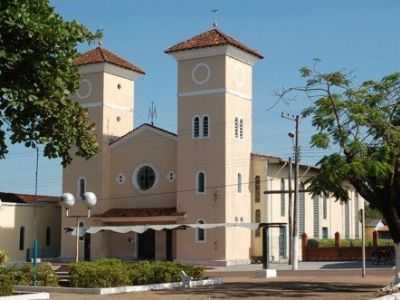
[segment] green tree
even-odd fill
[[[66,21],[56,13],[46,0],[0,0],[0,159],[4,159],[8,151],[6,140],[7,136],[12,143],[24,143],[28,147],[36,148],[38,144],[44,144],[44,155],[50,158],[61,158],[64,166],[71,161],[72,148],[76,155],[87,158],[93,156],[97,151],[97,146],[91,124],[88,121],[87,112],[76,103],[70,100],[70,96],[79,86],[79,76],[77,67],[73,63],[78,54],[76,47],[80,43],[92,41],[100,36],[99,32],[93,33],[76,21]]]
[[[292,94],[306,96],[311,100],[311,104],[303,113],[304,117],[309,116],[316,131],[311,140],[311,146],[319,148],[339,149],[329,155],[324,156],[318,163],[320,170],[319,174],[309,180],[311,190],[313,194],[320,194],[331,195],[346,202],[349,198],[348,189],[348,183],[367,201],[372,209],[376,209],[381,212],[388,226],[396,247],[396,259],[397,275],[395,279],[396,284],[400,282],[400,155],[400,73],[391,74],[377,81],[371,80],[356,84],[351,74],[342,71],[327,73],[318,72],[315,68],[305,68],[300,69],[301,76],[306,80],[303,86],[290,88],[283,91],[280,96],[286,97]]]

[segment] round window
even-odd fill
[[[142,166],[137,172],[136,178],[136,182],[139,189],[143,191],[145,191],[153,187],[156,181],[156,174],[154,170],[149,166]]]

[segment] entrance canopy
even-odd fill
[[[188,228],[209,229],[226,227],[224,228],[230,228],[234,227],[241,228],[245,228],[250,230],[254,230],[259,229],[260,223],[217,223],[209,224],[173,224],[151,225],[144,225],[122,226],[95,226],[89,227],[86,231],[86,233],[95,234],[101,231],[110,231],[122,234],[132,232],[138,233],[140,234],[150,229],[158,231],[163,230],[185,229]]]

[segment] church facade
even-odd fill
[[[195,224],[270,222],[277,218],[287,223],[287,215],[281,215],[280,210],[262,191],[272,187],[272,179],[288,175],[284,171],[279,173],[270,171],[283,162],[272,157],[252,154],[252,84],[253,66],[264,57],[257,51],[250,48],[215,28],[168,48],[165,52],[177,61],[177,134],[149,124],[143,124],[135,128],[133,114],[135,105],[134,98],[137,78],[146,74],[142,69],[100,46],[83,54],[76,61],[80,75],[80,86],[73,98],[88,110],[89,117],[95,124],[96,137],[101,151],[91,160],[76,158],[63,172],[63,192],[73,192],[79,200],[85,191],[95,192],[99,200],[91,218],[82,220],[82,227],[154,224]],[[249,263],[251,256],[259,254],[260,236],[245,228],[220,227],[206,230],[199,229],[147,231],[141,234],[131,233],[123,234],[105,231],[81,238],[81,258],[118,257],[128,259],[172,259],[183,262],[213,265],[225,265]],[[75,256],[75,238],[64,232],[61,239],[61,257],[68,258]],[[287,227],[284,236],[272,234],[270,239],[276,239],[277,251],[284,258],[286,252],[279,249],[287,247]],[[300,218],[312,222],[313,209],[305,206]],[[85,214],[85,207],[78,201],[78,205],[71,209],[71,215]],[[63,213],[62,228],[75,226],[73,219],[66,218]],[[333,234],[333,225],[341,215],[333,216],[328,234],[330,238]],[[352,228],[358,227],[353,210],[351,215],[346,215],[354,223]],[[315,231],[322,232],[322,222]],[[328,199],[332,206],[339,205]]]

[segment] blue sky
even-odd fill
[[[204,0],[200,1],[110,0],[55,0],[51,1],[59,13],[67,19],[75,19],[93,30],[104,29],[104,46],[143,68],[147,74],[136,83],[135,126],[147,121],[147,112],[152,100],[156,103],[159,117],[156,125],[176,131],[176,62],[162,51],[169,46],[208,29],[212,22],[211,9],[218,8],[218,25],[221,30],[232,35],[249,46],[260,50],[266,57],[255,66],[254,80],[253,151],[288,157],[291,143],[286,133],[294,128],[292,123],[279,117],[281,112],[298,113],[310,102],[301,99],[289,105],[282,103],[270,110],[266,110],[277,100],[274,91],[301,83],[298,74],[299,67],[312,64],[313,58],[321,58],[320,70],[324,71],[342,69],[354,71],[357,80],[378,79],[389,72],[400,71],[400,33],[398,22],[400,11],[400,0],[346,0],[326,1],[314,0],[300,1],[286,0],[274,1]],[[11,146],[9,155],[5,161],[0,161],[0,191],[34,193],[35,152],[20,146]],[[58,161],[41,158],[39,162],[39,194],[61,194],[62,169]],[[309,138],[313,130],[308,120],[303,120],[301,128],[301,140],[304,151],[303,160],[310,163],[317,161],[323,153],[308,146]],[[88,45],[80,45],[82,51],[88,49]]]

